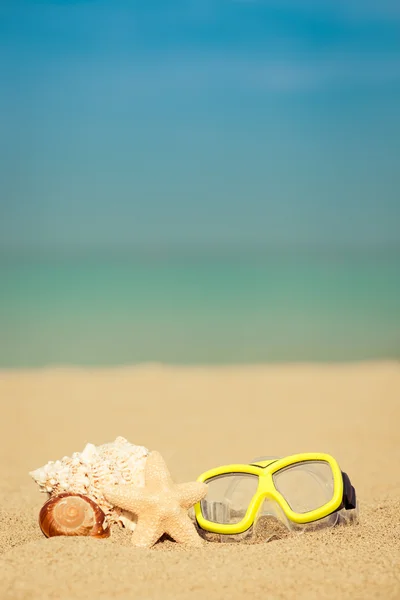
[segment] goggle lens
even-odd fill
[[[325,505],[332,500],[334,493],[334,479],[330,464],[324,461],[305,461],[288,466],[273,474],[273,480],[275,488],[283,497],[294,512],[302,514],[315,510]],[[256,494],[259,483],[259,479],[257,475],[245,473],[227,473],[207,479],[208,489],[206,498],[201,501],[201,509],[203,517],[208,521],[219,524],[235,524],[240,522],[245,516],[251,501]]]
[[[334,493],[334,480],[332,470],[328,463],[324,461],[307,461],[291,465],[273,474],[273,481],[276,489],[284,498],[294,512],[303,514],[317,509],[325,505],[332,500]]]
[[[211,522],[221,524],[232,524],[239,523],[244,517],[248,507],[257,490],[259,481],[257,475],[238,473],[232,473],[214,477],[206,481],[208,485],[208,490],[206,498],[201,501],[201,509],[204,518]]]

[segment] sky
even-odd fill
[[[35,1],[0,0],[0,252],[6,252],[182,246],[193,247],[272,245],[285,248],[304,245],[371,248],[400,245],[400,2],[392,0],[148,0]]]

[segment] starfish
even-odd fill
[[[132,536],[132,542],[135,546],[151,548],[165,532],[177,542],[193,546],[199,546],[203,543],[197,532],[194,524],[188,516],[188,509],[204,498],[207,492],[207,485],[200,482],[174,484],[166,464],[159,452],[152,451],[146,460],[145,471],[145,487],[137,487],[130,484],[109,486],[105,487],[103,492],[107,500],[115,506],[137,515],[137,524]]]

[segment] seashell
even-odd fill
[[[39,514],[39,523],[42,531],[46,537],[63,536],[91,536],[99,538],[109,537],[110,533],[110,529],[107,523],[105,514],[98,505],[89,498],[79,494],[64,493],[49,499],[43,506]]]
[[[29,473],[39,486],[41,492],[47,493],[50,499],[66,493],[85,496],[94,502],[104,512],[106,519],[106,525],[116,523],[131,530],[136,527],[136,517],[114,506],[106,500],[102,491],[104,487],[121,483],[134,485],[138,487],[144,487],[144,469],[149,450],[145,447],[132,444],[122,437],[117,437],[115,441],[98,446],[88,443],[82,452],[74,452],[70,458],[66,456],[59,460],[49,462],[42,467]]]

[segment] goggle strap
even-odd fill
[[[343,484],[343,498],[342,503],[343,507],[347,510],[356,509],[356,492],[348,476],[345,472],[342,472]]]

